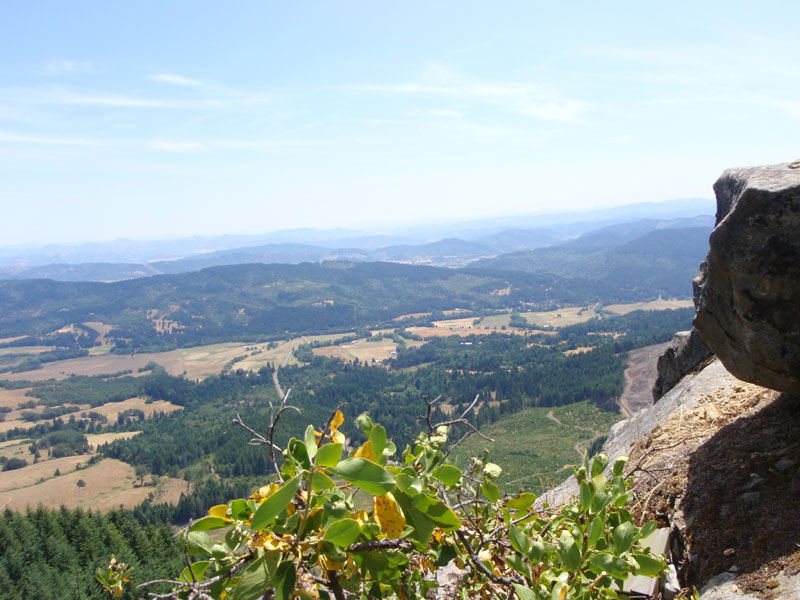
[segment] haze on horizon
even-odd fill
[[[190,236],[266,232],[289,228],[328,228],[465,219],[711,196],[711,184],[725,167],[796,160],[800,136],[799,5],[787,2],[673,3],[651,7],[636,3],[423,3],[346,2],[311,4],[242,2],[231,5],[189,2],[119,4],[90,1],[74,4],[36,1],[6,5],[0,47],[0,234],[1,245],[117,239],[171,239]]]

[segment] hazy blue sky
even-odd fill
[[[475,2],[210,2],[161,0],[157,2],[30,2],[3,2],[0,23],[0,244],[262,232],[289,227],[326,227],[521,213],[712,195],[710,185],[725,167],[800,159],[800,2]]]

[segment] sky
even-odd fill
[[[412,1],[204,2],[200,1],[74,2],[3,2],[0,20],[0,245],[267,232],[287,228],[367,227],[377,230],[418,222],[510,215],[712,196],[711,185],[725,168],[800,159],[800,2],[452,2]]]

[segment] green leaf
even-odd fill
[[[190,528],[190,531],[203,531],[221,528],[231,525],[231,522],[217,517],[207,516],[201,518],[194,522]]]
[[[387,443],[387,437],[385,428],[382,425],[378,424],[372,427],[369,434],[369,439],[374,454],[377,460],[380,461]]]
[[[587,510],[591,505],[592,500],[595,494],[593,486],[590,486],[586,481],[580,481],[580,507],[582,511]]]
[[[581,563],[581,555],[580,550],[576,544],[574,539],[569,531],[563,530],[559,539],[559,552],[562,561],[568,570],[574,571],[577,570]]]
[[[488,500],[489,499],[493,503],[498,501],[500,497],[500,492],[498,486],[493,483],[487,481],[482,483],[481,490]]]
[[[624,579],[627,575],[627,561],[608,552],[598,552],[591,555],[590,562],[593,572],[599,574],[604,571],[616,579]]]
[[[233,595],[233,600],[254,600],[261,597],[267,588],[271,587],[279,556],[279,552],[268,552],[252,562],[243,572]]]
[[[316,443],[315,430],[313,425],[309,424],[306,430],[305,429],[304,439],[307,452],[309,458],[313,460],[313,459],[317,452],[317,447]]]
[[[296,579],[296,573],[293,561],[282,561],[278,567],[275,577],[275,581],[274,592],[275,590],[274,600],[292,600]]]
[[[641,528],[640,533],[640,539],[644,539],[648,537],[654,533],[658,527],[657,521],[653,520],[650,520]]]
[[[530,572],[526,565],[525,561],[520,555],[516,554],[509,554],[504,557],[505,561],[516,571],[524,576],[528,577],[530,576]]]
[[[264,501],[257,510],[252,519],[251,525],[252,529],[257,530],[263,529],[267,525],[291,502],[300,485],[303,473],[298,473]]]
[[[592,501],[591,510],[592,512],[597,513],[603,508],[613,499],[612,495],[607,492],[603,491],[597,493]]]
[[[372,420],[367,413],[362,413],[356,418],[356,422],[361,428],[368,437],[371,430],[374,425]]]
[[[666,569],[666,563],[651,556],[642,554],[633,554],[633,558],[639,566],[639,568],[636,572],[637,575],[643,575],[649,577],[655,577],[657,576]]]
[[[212,554],[211,548],[212,544],[208,535],[203,531],[190,531],[186,542],[187,546],[187,550],[190,555],[199,555],[204,554],[208,555]]]
[[[286,446],[291,457],[301,469],[310,469],[311,465],[307,449],[305,444],[295,438],[291,438]]]
[[[587,544],[588,548],[593,548],[602,535],[604,531],[604,524],[602,519],[598,516],[593,519],[589,527]]]
[[[204,574],[210,565],[211,561],[197,561],[191,565],[191,573],[188,566],[184,568],[179,578],[179,581],[183,581],[188,583],[192,583],[196,580],[201,580]],[[195,576],[193,580],[192,574]]]
[[[249,517],[251,512],[247,500],[241,499],[236,499],[230,502],[230,508],[231,518],[234,520],[245,520]]]
[[[597,454],[594,458],[592,462],[591,473],[591,477],[594,478],[598,475],[604,472],[609,462],[609,457],[604,454]]]
[[[312,490],[316,492],[323,490],[333,489],[336,485],[334,481],[324,473],[320,471],[314,471],[311,482]]]
[[[513,585],[517,594],[521,600],[536,600],[534,593],[531,589],[524,585],[514,583]]]
[[[461,523],[459,517],[441,501],[426,495],[421,495],[417,501],[415,508],[423,512],[429,518],[441,528],[446,531],[451,531],[460,527]]]
[[[524,492],[519,495],[519,496],[508,501],[507,508],[519,511],[525,510],[532,506],[537,497],[534,493]]]
[[[434,478],[442,482],[447,487],[451,487],[460,481],[462,474],[461,470],[454,466],[448,464],[444,464],[434,469],[432,474]]]
[[[612,476],[622,476],[624,467],[628,460],[628,456],[619,456],[615,461],[612,467]]]
[[[341,443],[329,443],[320,447],[317,452],[316,465],[322,467],[334,467],[339,461],[341,457],[343,446]]]
[[[544,554],[546,547],[542,540],[537,540],[532,544],[530,548],[529,555],[530,560],[535,562],[539,562]]]
[[[361,458],[347,458],[334,467],[330,468],[331,473],[375,496],[383,495],[394,487],[394,478],[392,474],[380,466],[368,460]]]
[[[633,543],[635,534],[635,525],[631,522],[624,522],[616,527],[613,532],[613,543],[617,554],[621,554],[628,551],[631,547]]]
[[[522,529],[514,525],[509,528],[509,538],[512,546],[516,551],[527,557],[530,552],[530,541]]]
[[[360,534],[361,530],[359,522],[353,519],[345,518],[333,522],[324,533],[323,540],[330,542],[339,546],[345,548],[353,544]]]

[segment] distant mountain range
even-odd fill
[[[362,262],[381,261],[456,267],[469,265],[518,264],[522,258],[514,256],[504,261],[501,255],[552,248],[552,254],[543,252],[522,270],[540,272],[538,264],[548,264],[545,256],[557,256],[569,263],[569,256],[582,254],[581,249],[609,248],[624,244],[652,231],[698,227],[710,229],[715,221],[711,215],[697,216],[699,210],[710,208],[705,201],[681,201],[649,205],[640,205],[581,214],[584,218],[595,214],[599,220],[565,222],[552,215],[535,216],[536,227],[525,228],[535,217],[518,217],[517,227],[499,228],[510,221],[506,218],[438,226],[444,231],[457,231],[462,237],[446,237],[420,243],[419,238],[433,232],[430,226],[411,235],[375,235],[346,230],[296,230],[276,232],[263,236],[225,236],[161,242],[135,242],[128,240],[68,247],[30,248],[27,253],[13,254],[21,248],[0,248],[0,279],[51,279],[61,281],[115,281],[164,274],[184,273],[215,266],[255,263],[295,264],[305,262],[343,261]],[[160,256],[160,260],[123,260],[130,256]],[[665,217],[631,217],[660,211]],[[273,241],[265,244],[254,243],[265,238]],[[497,257],[500,263],[485,262]],[[243,245],[226,248],[235,242]],[[554,272],[567,268],[565,263]],[[570,215],[560,214],[562,220]]]

